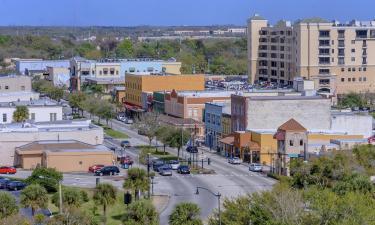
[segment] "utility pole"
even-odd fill
[[[61,179],[59,182],[59,212],[61,216],[63,212],[62,195],[62,188]]]
[[[150,179],[150,153],[148,153],[147,156],[147,178]],[[148,199],[150,199],[150,189],[148,192]]]

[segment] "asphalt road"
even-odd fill
[[[164,177],[157,175],[154,179],[154,195],[170,195],[169,201],[167,207],[160,213],[160,224],[168,224],[168,218],[176,204],[183,202],[194,202],[200,206],[202,219],[206,220],[218,206],[218,199],[209,192],[201,189],[199,195],[195,195],[196,187],[198,186],[210,189],[214,193],[220,192],[222,199],[227,198],[231,198],[246,194],[270,189],[276,182],[275,180],[268,178],[261,174],[248,171],[248,167],[244,165],[232,165],[228,163],[225,158],[208,152],[203,153],[212,160],[210,165],[205,164],[205,168],[214,169],[216,173],[209,175],[182,175],[178,174],[174,171],[172,177]],[[89,188],[95,187],[97,177],[87,173],[64,174],[63,184],[69,186],[73,186]],[[129,126],[119,121],[111,120],[112,128],[126,133],[132,145],[148,145],[148,138],[140,135]],[[121,175],[126,175],[126,170],[121,170],[120,176],[105,177],[101,177],[101,182],[109,182],[121,189],[125,178]],[[135,162],[133,166],[145,167],[138,164],[138,150],[134,148],[130,148],[122,152],[115,152],[118,154],[126,154],[132,156]],[[104,144],[110,147],[115,146],[119,147],[120,140],[105,138]],[[15,176],[22,178],[28,177],[31,173],[30,171],[19,171]],[[177,155],[177,149],[166,148],[166,150],[172,154]]]
[[[206,220],[212,213],[214,209],[217,209],[218,203],[217,197],[214,196],[207,191],[201,190],[199,195],[194,194],[198,185],[210,189],[213,193],[221,192],[223,201],[224,198],[231,198],[246,194],[270,189],[276,182],[272,179],[265,176],[259,173],[250,172],[247,166],[243,165],[232,165],[228,163],[225,158],[208,152],[203,153],[212,160],[209,166],[206,163],[205,167],[215,170],[216,174],[208,175],[180,175],[174,172],[173,176],[169,177],[156,176],[154,180],[154,194],[165,194],[170,196],[170,200],[168,205],[164,211],[160,214],[160,224],[168,224],[168,218],[176,204],[187,201],[197,203],[201,208],[201,217]],[[147,145],[148,141],[147,137],[139,135],[136,131],[132,130],[130,126],[116,120],[112,120],[112,129],[119,130],[124,132],[130,137],[129,139],[132,145]],[[137,155],[137,151],[131,150],[126,150],[129,155],[136,159]],[[177,149],[166,148],[168,152],[177,155]],[[116,141],[107,139],[105,144],[116,144]]]

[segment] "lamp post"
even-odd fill
[[[219,221],[219,225],[221,225],[221,209],[220,202],[221,196],[220,192],[216,193],[215,193],[212,191],[204,187],[201,187],[197,186],[196,189],[196,193],[194,194],[199,195],[199,189],[202,189],[207,191],[214,196],[217,197],[218,201],[218,213]]]
[[[150,178],[150,153],[148,153],[147,156],[147,176],[149,180]],[[148,199],[150,199],[150,189],[148,192]]]
[[[63,204],[62,197],[62,187],[61,180],[59,180],[58,182],[59,188],[58,186],[59,191],[58,189],[59,193],[59,214],[62,214],[62,206],[63,208],[62,204],[63,206],[62,202]],[[41,179],[47,179],[56,181],[55,180],[55,179],[47,177],[41,176],[38,177]]]

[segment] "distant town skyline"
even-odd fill
[[[244,26],[251,15],[257,13],[268,19],[273,23],[281,19],[293,21],[300,18],[315,17],[321,17],[330,20],[336,19],[345,22],[353,19],[364,20],[371,20],[375,18],[373,11],[375,2],[370,0],[307,0],[303,1],[299,0],[191,0],[187,1],[163,0],[139,0],[135,1],[127,0],[63,0],[59,1],[43,0],[0,0],[0,26],[22,25],[33,26],[131,26],[148,25],[155,26],[212,25],[226,25],[231,24]]]

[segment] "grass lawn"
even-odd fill
[[[105,134],[106,134],[111,137],[117,139],[125,139],[129,138],[129,136],[122,132],[114,130],[110,128],[104,127],[104,130]]]
[[[121,218],[125,211],[125,206],[123,202],[124,200],[123,201],[124,192],[120,191],[118,191],[116,201],[114,205],[108,207],[107,210],[107,225],[117,225],[121,224]],[[84,211],[89,215],[96,218],[99,222],[103,213],[103,207],[99,205],[96,205],[92,198],[93,194],[93,189],[89,189],[81,188],[86,191],[87,191],[90,201],[84,204],[79,208]],[[51,210],[53,214],[57,214],[59,210],[55,205],[51,203],[51,200],[48,207]],[[50,200],[52,197],[52,195],[50,195]]]
[[[103,127],[105,134],[113,138],[118,139],[125,139],[129,138],[129,136],[122,132],[115,130],[114,130],[111,128],[105,125],[99,123],[95,121],[93,121],[94,124],[99,126]]]

